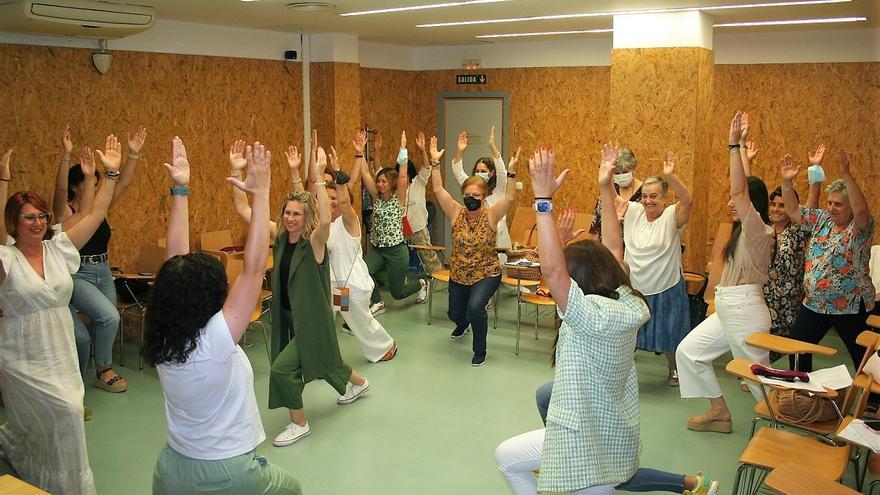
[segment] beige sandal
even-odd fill
[[[701,432],[730,433],[732,432],[732,420],[714,420],[709,418],[705,415],[700,416],[694,417],[688,419],[687,427],[689,430]]]
[[[112,393],[120,393],[127,390],[127,384],[124,377],[116,373],[112,367],[109,367],[102,370],[96,370],[97,378],[95,384],[97,387]],[[105,381],[101,379],[102,375],[108,372],[112,372],[112,376],[109,380]]]

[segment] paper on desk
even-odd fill
[[[869,448],[876,453],[880,452],[880,432],[875,431],[867,426],[861,419],[854,419],[837,435],[838,437],[855,444]]]
[[[827,389],[836,390],[846,388],[852,385],[853,380],[844,364],[836,367],[819,370],[809,373],[810,381],[805,383],[800,381],[790,382],[770,378],[758,375],[758,379],[764,384],[778,386],[791,389],[802,390],[813,392],[823,392]]]

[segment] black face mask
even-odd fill
[[[477,210],[482,206],[482,201],[478,199],[469,196],[465,196],[463,199],[465,207],[467,208],[467,210],[472,212]]]

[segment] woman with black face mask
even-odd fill
[[[497,224],[506,214],[513,202],[515,190],[514,180],[519,149],[508,165],[506,194],[489,208],[482,205],[489,194],[486,181],[477,175],[469,178],[462,183],[461,189],[464,205],[457,203],[444,188],[439,167],[444,150],[437,150],[437,138],[432,136],[430,147],[433,191],[445,215],[452,223],[452,252],[450,270],[448,316],[456,325],[450,337],[455,340],[462,338],[469,328],[474,328],[472,366],[482,366],[486,359],[486,343],[488,320],[486,305],[499,286],[501,278],[501,267],[495,251]]]

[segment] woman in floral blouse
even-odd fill
[[[444,150],[437,150],[437,138],[432,136],[430,147],[433,191],[445,215],[452,224],[452,252],[450,271],[448,316],[456,325],[451,338],[460,340],[471,326],[474,332],[472,366],[482,366],[486,359],[486,341],[488,329],[488,319],[486,305],[499,286],[501,278],[501,267],[495,251],[497,226],[512,204],[515,191],[514,183],[516,162],[520,152],[509,162],[507,173],[506,194],[489,207],[483,205],[489,194],[487,183],[483,178],[476,176],[470,177],[463,182],[461,189],[464,205],[460,204],[444,189],[439,166]]]
[[[842,178],[831,183],[826,189],[828,196],[826,209],[811,209],[798,207],[793,185],[799,169],[788,154],[782,160],[783,197],[788,215],[800,228],[811,233],[804,269],[804,282],[805,296],[790,332],[792,338],[817,344],[833,325],[845,344],[854,364],[858,366],[863,351],[856,341],[857,335],[863,330],[867,315],[874,307],[875,291],[869,272],[870,250],[874,232],[874,221],[862,191],[851,173],[846,153],[840,149],[838,157]],[[800,370],[812,370],[811,354],[800,358]]]

